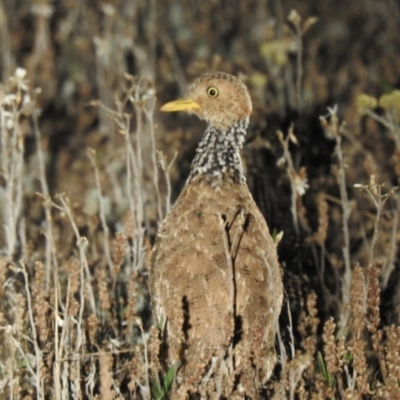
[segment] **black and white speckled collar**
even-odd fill
[[[191,182],[195,179],[207,179],[212,186],[219,187],[225,178],[237,182],[244,182],[245,178],[243,174],[240,153],[244,143],[249,120],[247,117],[246,119],[236,121],[227,131],[221,131],[212,125],[208,126],[196,151],[195,157],[192,163],[191,170],[187,183]]]

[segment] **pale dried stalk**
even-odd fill
[[[155,97],[152,97],[149,102],[149,107],[144,107],[145,114],[149,128],[150,133],[151,149],[151,156],[153,172],[153,184],[156,195],[157,203],[158,220],[162,220],[163,218],[161,199],[159,187],[159,181],[157,159],[157,151],[156,147],[154,127],[153,118],[155,103]]]
[[[371,177],[371,181],[369,186],[365,187],[367,193],[375,206],[376,211],[376,215],[374,225],[374,230],[373,235],[369,249],[369,266],[371,267],[374,262],[374,251],[375,247],[379,234],[379,223],[382,211],[385,204],[388,199],[391,192],[385,195],[382,195],[382,185],[378,185],[375,183],[375,179],[373,175]]]
[[[125,139],[127,155],[126,156],[127,185],[127,191],[131,216],[133,218],[135,218],[135,200],[133,194],[132,182],[133,180],[134,169],[132,165],[134,162],[134,154],[129,134],[130,130],[130,115],[124,115],[125,123],[119,122],[120,128],[123,132]],[[133,237],[135,236],[135,232],[131,232],[131,236]]]
[[[343,242],[344,242],[342,250],[344,261],[344,271],[342,283],[342,296],[339,326],[340,330],[345,329],[348,324],[349,314],[349,309],[351,278],[350,241],[349,226],[348,226],[351,208],[350,207],[346,185],[345,164],[344,155],[342,149],[342,137],[345,125],[344,123],[340,123],[337,113],[337,106],[332,107],[328,107],[328,116],[321,116],[320,119],[322,127],[326,129],[334,138],[336,142],[335,152],[338,162],[337,174],[336,175],[340,193],[342,212],[342,220]]]
[[[54,268],[53,274],[54,292],[54,343],[55,361],[53,367],[54,393],[56,400],[61,400],[61,365],[59,359],[59,323],[58,306],[59,308],[59,290],[58,269]]]
[[[36,142],[36,151],[39,168],[39,175],[41,190],[45,198],[50,198],[50,195],[46,178],[45,165],[42,148],[41,147],[41,135],[38,122],[38,113],[34,113],[33,118],[34,130]],[[45,288],[47,294],[50,288],[51,260],[51,243],[48,239],[45,242]],[[45,218],[44,230],[47,237],[51,237],[51,223],[52,219],[51,214],[51,202],[45,200],[44,204]]]
[[[5,158],[3,171],[6,182],[5,204],[2,208],[5,222],[4,228],[6,232],[7,252],[7,257],[13,257],[18,242],[17,233],[18,218],[22,210],[23,186],[22,177],[23,179],[24,151],[24,139],[19,124],[19,113],[14,103],[12,112],[13,127],[8,133],[6,127],[4,114],[1,118],[2,123],[1,127],[2,133],[2,152],[1,156]],[[1,108],[1,112],[3,115],[6,111]]]
[[[97,313],[96,312],[95,298],[91,284],[91,276],[85,252],[86,247],[87,249],[88,242],[87,238],[80,235],[79,231],[75,222],[73,218],[72,211],[69,205],[69,201],[65,195],[57,195],[63,207],[61,207],[53,203],[53,206],[58,209],[65,212],[70,222],[72,228],[74,232],[76,239],[76,244],[79,250],[80,261],[85,271],[86,275],[86,285],[88,292],[89,300],[93,314]]]
[[[283,157],[282,157],[286,164],[286,168],[288,177],[290,182],[291,192],[291,211],[293,219],[293,223],[295,230],[297,238],[299,234],[299,226],[297,208],[297,201],[298,195],[296,189],[296,183],[293,178],[297,175],[289,148],[289,140],[294,139],[293,129],[293,125],[289,129],[289,133],[285,139],[282,131],[278,131],[277,134],[280,142],[282,146],[283,152]]]
[[[167,166],[165,160],[165,159],[162,153],[163,152],[158,152],[158,157],[160,166],[164,173],[166,183],[167,187],[166,202],[166,213],[167,215],[170,211],[171,207],[171,197],[172,189],[171,191],[170,171],[172,166],[175,161],[178,154],[179,153],[175,151],[174,155],[169,164]]]
[[[113,276],[114,269],[109,242],[109,230],[108,225],[106,220],[105,211],[104,199],[103,199],[99,172],[97,164],[95,158],[96,151],[89,148],[87,151],[87,155],[92,165],[94,172],[95,177],[95,181],[99,206],[99,214],[102,227],[104,234],[104,239],[103,243],[105,254],[111,275]]]
[[[129,134],[129,117],[125,116],[127,121],[125,139],[126,137],[127,159],[127,188],[131,214],[135,221],[134,231],[132,232],[133,246],[133,266],[135,270],[139,270],[143,264],[144,250],[143,241],[144,229],[142,228],[143,214],[143,203],[141,182],[142,182],[141,176],[142,170],[139,166],[138,162],[135,158],[134,151]],[[138,150],[140,146],[137,141],[136,155],[142,153]],[[140,132],[137,128],[137,135],[140,135]],[[134,184],[132,188],[132,180]]]
[[[347,190],[346,188],[345,167],[344,158],[341,145],[341,134],[339,131],[336,137],[336,147],[335,151],[338,158],[338,162],[339,166],[337,178],[339,187],[342,209],[342,225],[344,245],[342,250],[344,259],[345,270],[343,280],[343,288],[342,292],[343,296],[343,307],[347,307],[350,298],[349,294],[350,288],[351,274],[350,251],[350,237],[348,224],[350,215],[350,208]],[[341,324],[340,323],[341,329],[347,325],[348,315],[346,311],[346,314]]]
[[[278,361],[281,365],[282,370],[284,370],[288,360],[288,358],[286,350],[282,337],[279,323],[277,322],[275,328],[278,346],[279,348],[279,354]]]
[[[25,362],[25,364],[30,373],[34,378],[36,374],[31,365],[30,359],[22,347],[20,342],[12,336],[10,336],[10,339],[12,343],[21,355]]]
[[[80,303],[79,313],[79,317],[76,329],[77,329],[77,337],[75,345],[75,349],[74,353],[76,357],[72,362],[72,366],[75,367],[77,375],[76,378],[76,382],[80,382],[80,376],[81,372],[80,363],[80,351],[84,343],[84,335],[83,316],[85,300],[84,297],[84,283],[85,279],[84,274],[85,276],[84,266],[82,262],[80,264],[80,290],[79,294],[80,298],[79,305]],[[77,385],[77,391],[78,399],[82,397],[80,387],[80,385]]]
[[[295,37],[296,47],[296,93],[297,107],[299,112],[301,112],[302,106],[302,89],[303,67],[303,35],[301,23],[301,18],[299,14],[293,9],[289,15],[288,19],[292,23],[296,33]]]
[[[62,327],[61,331],[60,346],[58,346],[58,352],[55,356],[56,362],[60,363],[59,364],[59,368],[62,369],[61,377],[62,387],[61,391],[62,395],[61,398],[63,399],[67,398],[67,394],[69,393],[68,379],[71,361],[69,357],[64,359],[64,353],[66,349],[71,350],[71,346],[69,340],[72,336],[71,327],[71,318],[68,314],[69,309],[70,305],[71,293],[71,289],[70,278],[67,285],[66,302],[63,312]]]
[[[131,159],[131,167],[133,168],[136,200],[135,204],[136,206],[136,228],[138,228],[142,222],[144,213],[143,208],[142,185],[143,164],[142,153],[142,137],[141,139],[143,128],[143,110],[142,106],[138,104],[141,100],[139,91],[140,89],[139,84],[138,84],[135,91],[135,95],[132,102],[135,108],[136,129],[135,133],[136,145],[136,157],[133,156],[134,153],[132,148]]]
[[[57,259],[56,249],[51,227],[51,217],[49,221],[49,229],[44,232],[46,239],[49,243],[50,250],[52,255],[53,263],[53,275],[54,297],[54,302],[53,306],[54,310],[54,345],[55,361],[53,367],[54,395],[57,400],[61,400],[61,372],[59,358],[59,319],[58,310],[60,306],[62,310],[63,308],[62,302],[60,296],[61,291],[58,276],[59,269]],[[44,208],[50,210],[52,204],[50,197],[49,197],[39,193],[36,193],[44,199]]]
[[[43,356],[42,352],[38,344],[38,340],[35,322],[34,320],[31,295],[29,285],[29,279],[25,264],[22,260],[21,262],[22,268],[22,273],[24,277],[25,288],[27,303],[27,309],[29,321],[31,329],[31,333],[32,337],[31,343],[33,344],[36,360],[35,364],[36,366],[36,370],[33,376],[35,381],[36,391],[36,396],[37,400],[44,399],[43,381],[41,377],[41,370],[42,366]],[[27,361],[30,366],[29,359]],[[30,369],[32,372],[34,370]]]
[[[125,78],[133,84],[126,90],[126,94],[122,100],[116,98],[116,112],[100,102],[94,102],[91,104],[99,106],[110,115],[118,126],[120,131],[125,137],[127,155],[126,158],[127,183],[127,194],[130,212],[135,222],[131,235],[133,244],[132,248],[133,268],[137,270],[143,269],[145,253],[144,242],[144,236],[145,228],[142,227],[144,219],[143,180],[142,141],[143,129],[143,99],[141,93],[141,82],[126,73]],[[135,109],[136,124],[135,139],[135,148],[132,144],[132,139],[130,135],[130,122],[131,116],[123,111],[128,102],[132,103]]]

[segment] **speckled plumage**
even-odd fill
[[[160,227],[153,250],[150,281],[153,310],[157,321],[164,324],[163,333],[166,344],[164,357],[167,364],[182,363],[171,398],[179,398],[189,391],[201,393],[203,397],[217,398],[222,395],[229,398],[235,394],[258,398],[258,390],[269,379],[276,361],[275,350],[275,326],[281,310],[283,292],[281,274],[275,246],[267,226],[248,189],[243,175],[239,151],[242,147],[251,109],[251,101],[245,85],[235,77],[222,73],[208,74],[196,81],[184,99],[177,102],[179,108],[183,104],[196,108],[190,110],[206,120],[209,124],[194,158],[191,173],[178,199]],[[206,92],[211,87],[219,88],[219,102],[207,97]],[[173,104],[169,103],[169,111],[175,111]]]
[[[196,151],[195,157],[192,163],[191,171],[188,180],[189,182],[197,176],[202,175],[215,187],[221,184],[224,177],[237,182],[241,182],[245,181],[242,169],[242,165],[240,155],[240,151],[244,143],[248,123],[248,119],[237,121],[225,131],[221,131],[212,125],[208,126]]]

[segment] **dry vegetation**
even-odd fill
[[[400,399],[400,297],[399,228],[400,195],[396,190],[400,173],[400,4],[394,0],[265,1],[113,0],[106,2],[71,0],[0,0],[0,224],[0,399],[162,399],[167,394],[176,366],[161,365],[158,356],[161,343],[151,317],[147,284],[150,252],[156,229],[183,185],[203,124],[189,117],[160,115],[156,103],[173,99],[184,91],[187,83],[208,70],[221,70],[239,75],[248,83],[255,106],[248,142],[243,153],[250,188],[272,231],[284,233],[279,249],[287,294],[278,331],[279,362],[273,378],[259,398],[289,399]]]

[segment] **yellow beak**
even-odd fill
[[[200,105],[196,102],[193,100],[185,98],[184,98],[169,102],[163,105],[160,109],[160,111],[167,112],[184,111],[188,111],[198,109],[200,109]]]

